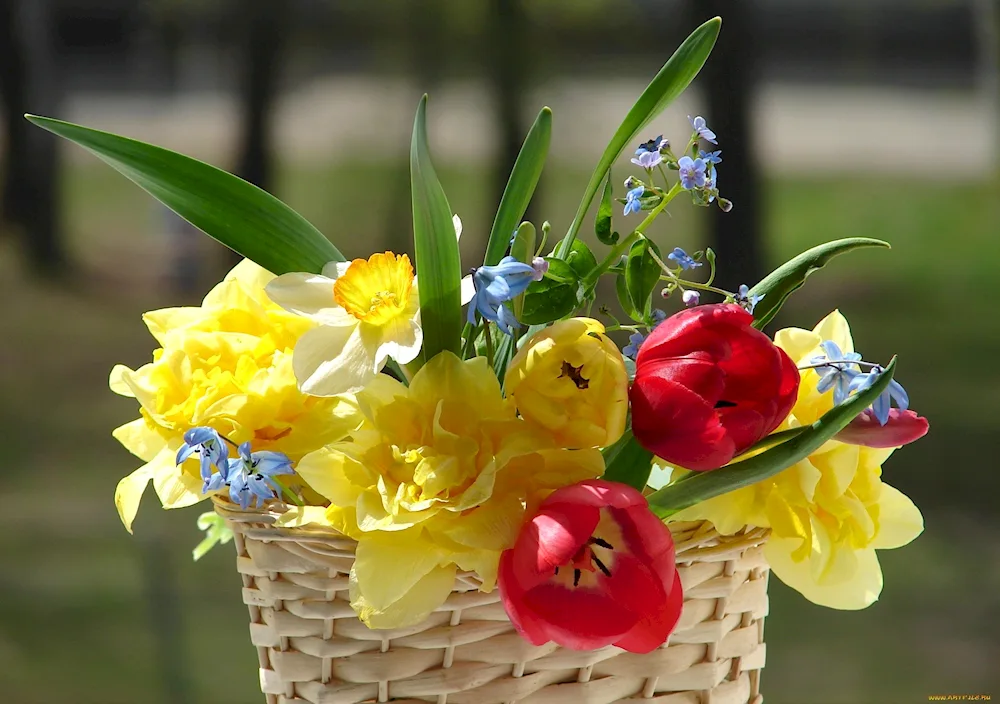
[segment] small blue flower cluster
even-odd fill
[[[229,487],[230,499],[245,511],[253,500],[258,508],[267,500],[276,498],[281,489],[273,478],[278,475],[289,475],[294,473],[291,460],[284,453],[269,451],[252,452],[250,441],[240,444],[237,449],[238,457],[229,458],[228,440],[211,427],[201,426],[190,429],[184,435],[184,443],[177,453],[175,462],[179,465],[197,453],[200,459],[203,493],[220,490],[225,486]]]
[[[476,321],[475,316],[477,311],[483,319],[495,323],[505,334],[512,335],[512,328],[520,326],[511,312],[504,304],[523,293],[533,281],[540,281],[548,269],[548,262],[541,257],[535,257],[531,264],[522,263],[512,256],[506,256],[495,266],[484,265],[472,271],[472,278],[475,288],[475,293],[469,305],[468,314],[468,323],[475,325]]]
[[[741,284],[735,296],[735,303],[739,305],[753,315],[756,306],[767,294],[751,294],[749,287],[745,284]]]
[[[879,365],[862,362],[862,355],[855,352],[844,353],[835,342],[827,340],[819,344],[825,354],[810,359],[810,364],[819,365],[816,370],[820,377],[817,387],[818,393],[826,393],[832,389],[834,403],[838,405],[846,401],[851,394],[863,391],[871,387],[885,370]],[[908,395],[901,385],[894,378],[871,406],[872,412],[880,424],[884,426],[889,421],[891,401],[895,403],[902,412],[908,408]],[[860,368],[862,364],[872,367],[867,373]]]

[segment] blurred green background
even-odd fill
[[[233,262],[219,246],[178,222],[142,192],[93,158],[15,120],[22,111],[49,114],[168,146],[243,174],[296,207],[349,256],[410,248],[406,152],[417,97],[430,90],[431,145],[451,204],[464,220],[463,261],[472,267],[485,241],[512,154],[539,107],[551,105],[555,120],[552,152],[530,216],[564,233],[597,157],[632,101],[689,28],[717,13],[725,19],[718,49],[694,87],[648,129],[683,143],[689,114],[704,114],[720,138],[720,189],[737,204],[729,215],[677,204],[651,234],[661,247],[718,248],[723,281],[737,286],[813,244],[844,236],[889,239],[894,249],[851,253],[815,275],[784,309],[778,326],[811,327],[835,306],[845,313],[867,360],[900,355],[899,374],[917,411],[931,419],[931,435],[893,455],[883,477],[912,498],[925,513],[926,532],[909,547],[880,553],[886,584],[881,600],[863,612],[836,612],[813,606],[772,578],[763,691],[769,704],[921,703],[933,694],[1000,694],[1000,478],[993,458],[1000,422],[1000,318],[996,312],[1000,259],[1000,179],[997,172],[999,3],[984,1],[661,2],[652,0],[449,0],[362,2],[151,2],[0,0],[0,85],[4,92],[4,216],[0,232],[0,429],[5,469],[0,497],[0,701],[18,704],[238,704],[262,701],[230,546],[192,563],[199,507],[165,514],[149,495],[132,537],[120,525],[111,499],[116,482],[139,464],[109,436],[112,428],[137,416],[135,404],[108,391],[107,376],[113,364],[142,365],[154,346],[139,317],[146,309],[196,303]],[[631,171],[625,158],[614,170],[618,182]]]

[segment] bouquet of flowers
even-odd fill
[[[859,237],[821,244],[779,267],[757,284],[728,292],[713,284],[718,263],[712,250],[666,249],[646,235],[650,226],[673,202],[731,210],[720,191],[721,141],[700,115],[680,143],[640,134],[695,76],[707,58],[721,25],[711,20],[686,39],[627,114],[597,166],[562,240],[551,242],[549,225],[521,221],[543,168],[551,131],[551,111],[543,109],[528,133],[495,216],[482,262],[464,277],[459,254],[462,230],[431,164],[426,135],[426,97],[418,104],[410,154],[414,253],[376,252],[347,262],[329,239],[272,196],[214,167],[147,144],[38,116],[31,121],[89,149],[193,224],[246,257],[196,306],[149,311],[143,319],[160,346],[150,362],[135,370],[119,365],[111,373],[111,390],[139,401],[140,417],[113,432],[145,464],[120,481],[114,499],[125,527],[130,531],[144,490],[150,482],[165,509],[212,499],[216,510],[198,519],[207,536],[195,556],[236,534],[254,642],[262,654],[262,685],[272,701],[385,701],[391,698],[434,698],[501,679],[489,657],[467,654],[481,665],[480,679],[446,680],[450,689],[422,690],[418,674],[432,669],[456,673],[462,616],[515,650],[504,676],[520,683],[468,701],[512,701],[568,679],[556,665],[524,669],[556,648],[604,654],[577,662],[571,682],[593,685],[603,679],[634,684],[610,689],[593,701],[676,690],[686,687],[659,675],[714,662],[731,641],[722,639],[763,617],[764,605],[728,622],[718,583],[765,577],[768,564],[781,580],[816,603],[840,609],[863,609],[877,598],[882,584],[876,552],[914,540],[922,528],[921,514],[903,494],[881,481],[882,465],[895,448],[925,435],[929,424],[909,408],[894,362],[867,361],[856,352],[847,321],[835,310],[811,329],[763,331],[791,293],[835,255],[885,243]],[[620,653],[672,652],[665,644],[702,644],[684,665],[642,660],[650,670],[637,679],[634,665],[594,666]],[[396,642],[419,649],[393,661],[392,672],[358,675],[349,665],[364,654],[392,657]],[[435,657],[413,664],[428,650],[405,640],[424,627],[453,629]],[[614,278],[620,314],[603,305],[594,310],[598,281]],[[595,200],[597,252],[578,236]],[[687,549],[706,545],[711,574],[694,571]],[[610,171],[627,149],[634,167],[622,188]],[[689,689],[711,689],[742,668],[693,682]],[[693,636],[693,625],[716,618],[715,637]],[[685,604],[696,597],[714,600],[707,614]],[[362,628],[336,631],[332,619],[350,618]],[[323,629],[308,630],[305,619],[322,619]],[[290,632],[280,631],[282,616],[296,621]],[[344,634],[366,645],[343,647]]]

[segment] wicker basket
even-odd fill
[[[517,635],[507,618],[497,592],[481,593],[473,575],[460,574],[450,598],[425,621],[413,627],[382,631],[370,630],[357,619],[347,599],[348,579],[356,543],[332,531],[274,528],[272,514],[244,511],[217,500],[216,509],[233,529],[244,602],[249,607],[251,640],[258,653],[261,688],[268,704],[353,704],[363,702],[437,702],[441,704],[600,704],[637,700],[669,704],[760,704],[760,671],[764,664],[763,620],[767,612],[768,566],[762,554],[767,531],[754,528],[732,537],[720,536],[710,524],[698,522],[671,524],[686,599],[680,623],[665,646],[648,654],[632,654],[613,647],[581,653],[550,644],[535,647]]]

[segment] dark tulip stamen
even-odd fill
[[[606,577],[610,577],[611,573],[607,566],[595,555],[592,555],[592,560]]]
[[[579,586],[580,578],[581,580],[582,573],[580,569],[574,569],[574,581],[573,583],[574,587]]]
[[[718,409],[723,408],[727,408],[736,407],[737,405],[736,403],[724,400],[720,400],[715,404],[714,408]]]
[[[591,537],[590,542],[599,546],[612,550],[614,549],[612,545],[606,541],[600,538],[596,537]]]

